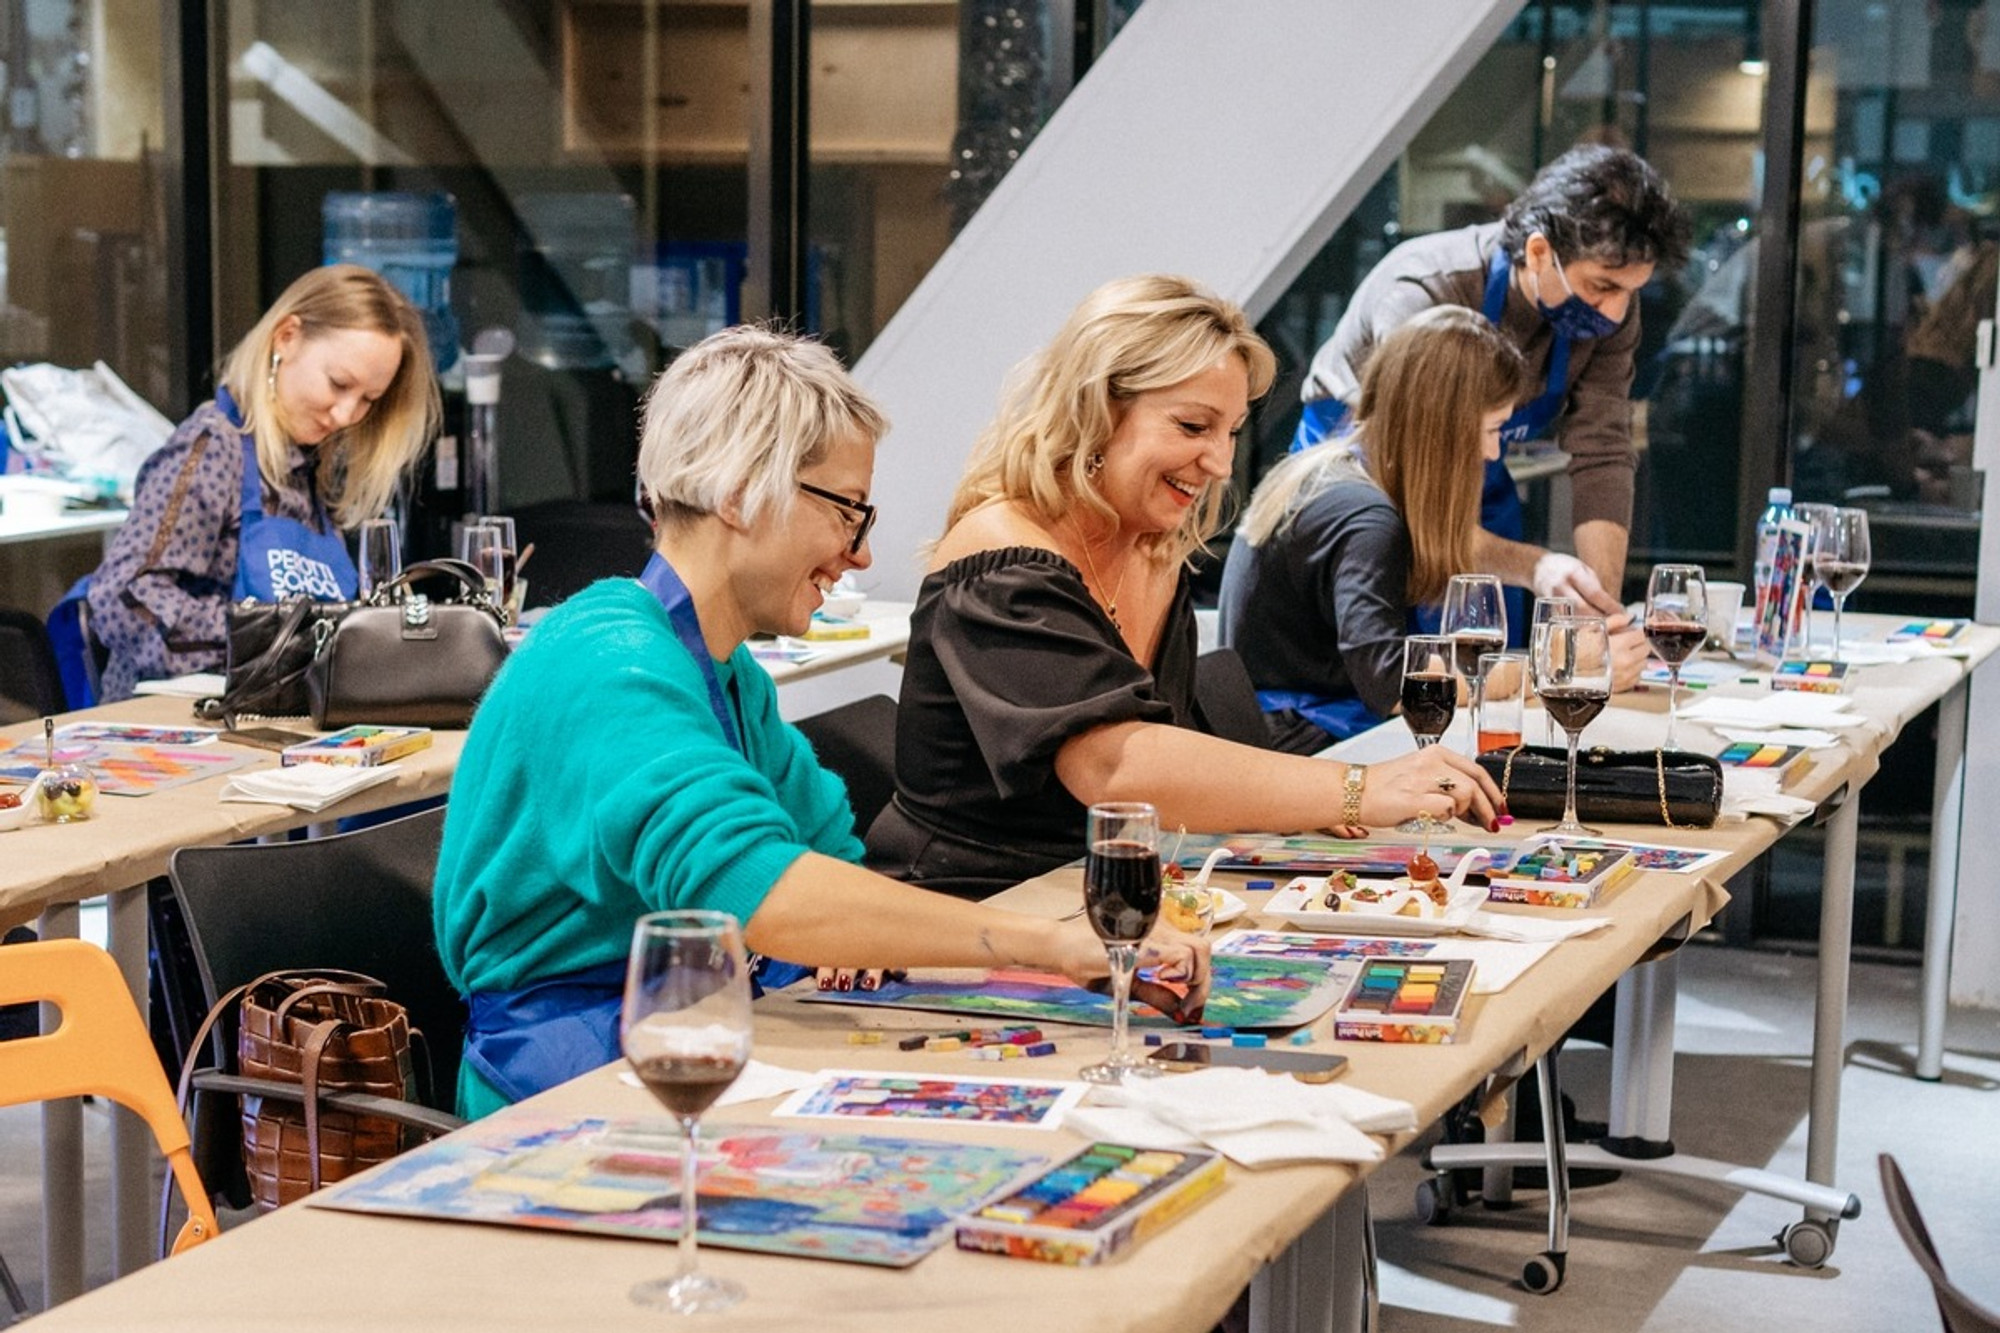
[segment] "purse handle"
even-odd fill
[[[372,592],[370,601],[377,604],[387,604],[408,591],[413,583],[428,576],[454,579],[458,585],[457,601],[492,608],[492,598],[487,590],[485,576],[469,562],[452,558],[439,558],[413,563],[396,576],[380,585]]]
[[[268,699],[304,674],[304,666],[280,675],[279,669],[285,650],[303,627],[314,604],[314,599],[301,596],[282,599],[280,603],[283,619],[271,643],[251,666],[234,690],[197,700],[193,711],[204,720],[222,720],[228,730],[234,730],[237,714],[258,713],[257,704]]]

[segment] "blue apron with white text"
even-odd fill
[[[288,597],[306,596],[319,601],[352,600],[356,595],[359,580],[343,536],[330,520],[316,493],[311,499],[320,530],[298,520],[264,513],[262,480],[253,436],[243,437],[243,469],[240,497],[240,536],[234,590],[234,600],[276,601]],[[218,388],[216,402],[234,426],[242,427],[241,414],[226,389]]]
[[[479,992],[469,996],[469,1017],[464,1043],[464,1063],[500,1095],[516,1102],[601,1066],[620,1055],[619,1022],[626,963],[621,959],[530,983],[516,990]],[[638,581],[662,603],[677,636],[705,677],[711,708],[729,744],[741,754],[744,748],[733,712],[703,640],[692,599],[684,583],[662,556],[652,554]],[[752,996],[796,982],[811,969],[774,959],[753,957]]]

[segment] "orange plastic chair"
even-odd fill
[[[0,1043],[0,1106],[90,1095],[111,1099],[138,1114],[152,1130],[187,1203],[189,1214],[170,1249],[176,1254],[218,1234],[219,1228],[210,1197],[192,1161],[189,1136],[129,988],[115,961],[101,947],[75,940],[59,939],[11,945],[0,956],[0,1005],[46,1000],[60,1008],[60,1021],[54,1032]]]

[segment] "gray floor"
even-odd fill
[[[1838,1183],[1863,1197],[1864,1215],[1843,1227],[1832,1263],[1816,1273],[1793,1268],[1774,1255],[1769,1238],[1799,1213],[1788,1205],[1689,1182],[1634,1178],[1574,1195],[1569,1276],[1562,1291],[1541,1298],[1518,1285],[1522,1262],[1543,1247],[1542,1195],[1525,1192],[1513,1212],[1468,1211],[1441,1228],[1415,1223],[1410,1202],[1421,1171],[1409,1154],[1378,1173],[1371,1190],[1382,1260],[1385,1333],[1452,1333],[1499,1328],[1710,1333],[1717,1329],[1796,1328],[1831,1333],[1938,1327],[1927,1289],[1882,1211],[1874,1154],[1892,1150],[1905,1167],[1950,1269],[1966,1289],[2000,1309],[2000,1091],[2000,1013],[1954,1012],[1943,1083],[1922,1085],[1906,1076],[1914,1037],[1918,973],[1911,968],[1863,964],[1854,970]],[[1683,1151],[1790,1171],[1803,1169],[1813,961],[1696,946],[1684,954],[1676,1078],[1676,1138]],[[39,1303],[39,1136],[35,1109],[0,1109],[0,1247],[34,1303]],[[1565,1057],[1564,1076],[1587,1116],[1603,1116],[1608,1056],[1583,1047]],[[93,1199],[104,1199],[104,1112],[92,1107],[85,1119]],[[90,1281],[106,1280],[108,1261],[100,1226],[93,1229]]]

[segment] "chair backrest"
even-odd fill
[[[210,1006],[231,989],[279,969],[341,968],[377,977],[423,1033],[429,1061],[430,1105],[447,1110],[453,1105],[466,1017],[464,1003],[446,976],[435,946],[430,894],[445,814],[440,807],[351,833],[295,842],[181,849],[171,857],[169,874],[192,944],[202,994]]]
[[[1905,1177],[1891,1154],[1879,1154],[1878,1164],[1888,1211],[1906,1246],[1930,1280],[1946,1333],[2000,1333],[2000,1314],[1978,1305],[1950,1282]]]
[[[54,1031],[0,1043],[0,1106],[89,1095],[107,1098],[135,1112],[152,1131],[188,1204],[189,1216],[171,1248],[175,1254],[215,1235],[219,1227],[206,1188],[192,1161],[189,1136],[132,995],[115,961],[102,948],[76,940],[56,939],[13,945],[0,965],[0,1006],[39,1001],[55,1004],[61,1014]]]
[[[65,711],[67,706],[62,680],[47,626],[33,613],[0,606],[0,724],[21,721]]]
[[[821,764],[842,777],[847,787],[856,822],[857,836],[863,836],[895,791],[896,701],[884,695],[875,694],[803,719],[795,724],[806,736]]]
[[[1272,748],[1272,734],[1266,717],[1257,699],[1255,686],[1243,661],[1233,649],[1217,648],[1199,656],[1196,661],[1195,692],[1197,706],[1210,733],[1219,737],[1260,748]]]

